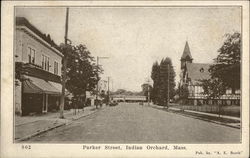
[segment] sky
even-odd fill
[[[108,57],[108,59],[101,59],[99,62],[105,72],[101,75],[102,79],[107,80],[108,75],[111,79],[111,90],[124,89],[132,91],[141,91],[141,86],[150,77],[152,65],[156,61],[160,62],[162,58],[171,57],[176,74],[176,84],[179,80],[180,68],[180,59],[183,52],[186,40],[188,41],[192,57],[194,58],[193,62],[200,63],[212,63],[214,58],[218,55],[217,51],[223,43],[224,35],[236,31],[241,32],[241,11],[239,7],[158,7],[71,7],[69,9],[69,23],[68,38],[75,44],[85,44],[94,57]],[[15,12],[17,16],[25,17],[36,27],[42,32],[50,35],[57,45],[64,42],[65,22],[66,8],[62,7],[50,7],[26,8],[16,8]]]

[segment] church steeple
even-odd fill
[[[191,52],[190,54],[190,50],[187,40],[185,46],[181,59],[188,59],[186,58],[192,59]]]
[[[193,58],[192,58],[189,46],[187,40],[186,42],[183,53],[181,59],[181,69],[184,68],[186,63],[192,63]]]

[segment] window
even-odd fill
[[[49,66],[50,68],[49,61],[49,57],[45,55],[42,55],[42,68],[47,71],[49,71]]]
[[[46,61],[47,67],[47,71],[49,71],[50,64],[49,63],[49,58],[48,56]]]
[[[200,71],[202,74],[204,72],[204,68],[201,68]]]
[[[29,63],[31,63],[35,64],[35,49],[33,49],[30,47],[28,47],[28,59]]]
[[[231,89],[227,89],[226,92],[226,94],[232,94],[232,90]]]
[[[58,62],[55,61],[54,64],[54,74],[58,75]]]
[[[45,69],[44,66],[45,68],[45,57],[46,56],[42,55],[42,68]]]

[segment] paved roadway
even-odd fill
[[[117,106],[113,107],[106,107],[91,115],[76,121],[69,125],[61,127],[30,139],[29,142],[64,143],[138,143],[236,143],[240,141],[240,130],[192,118],[160,110],[144,105],[144,106],[134,103],[121,103]]]

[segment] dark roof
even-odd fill
[[[58,45],[51,39],[49,34],[47,35],[43,33],[28,21],[26,18],[22,17],[16,17],[16,26],[26,26],[28,28],[41,38],[48,43],[53,47],[57,49],[59,51],[61,51]]]
[[[191,80],[193,83],[197,83],[200,80],[205,79],[209,79],[210,77],[210,72],[208,71],[210,66],[213,64],[201,63],[187,63],[186,68],[187,66],[187,70],[188,76]]]
[[[189,46],[187,40],[185,46],[181,59],[187,59],[185,58],[189,57],[189,59],[193,59],[191,55]]]

